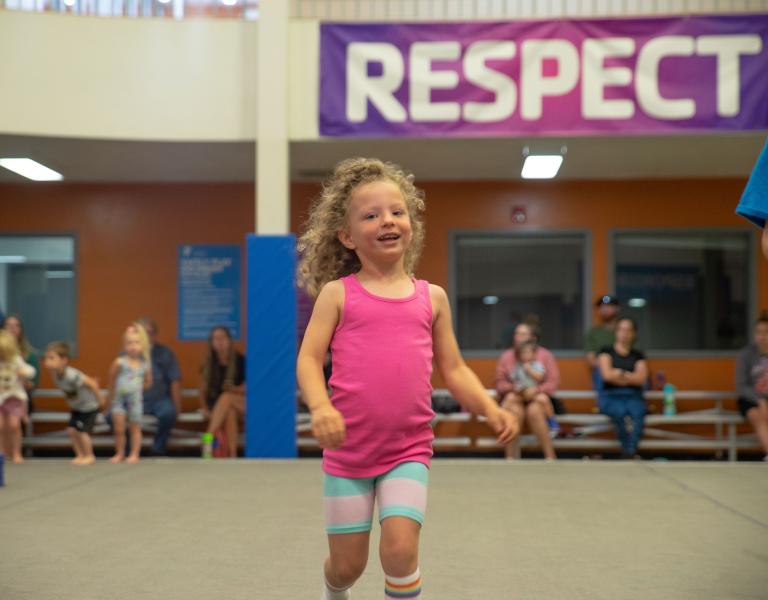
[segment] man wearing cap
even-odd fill
[[[764,256],[768,259],[768,140],[760,155],[740,200],[736,212],[748,219],[763,230],[762,239],[762,248]]]
[[[603,295],[597,299],[596,304],[600,321],[600,323],[592,327],[586,335],[585,344],[586,359],[594,376],[597,371],[597,356],[601,348],[613,346],[615,339],[615,328],[618,317],[619,309],[620,304],[618,298],[612,295]],[[597,382],[593,381],[596,389],[597,387]]]

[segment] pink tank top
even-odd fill
[[[343,415],[346,427],[346,440],[338,450],[324,450],[323,470],[334,476],[360,478],[377,476],[406,461],[418,461],[428,466],[432,451],[433,431],[429,421],[435,416],[431,407],[432,339],[432,309],[428,282],[414,279],[415,291],[410,297],[396,299],[379,297],[365,290],[353,274],[342,278],[345,294],[342,315],[331,342],[332,359],[331,402]]]

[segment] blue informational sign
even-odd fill
[[[208,338],[211,329],[215,326],[224,326],[229,328],[234,339],[239,340],[241,336],[241,248],[237,245],[179,245],[178,255],[178,340],[203,340]]]

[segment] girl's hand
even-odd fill
[[[340,412],[331,405],[327,405],[313,411],[311,415],[311,420],[312,432],[317,441],[319,446],[324,449],[337,449],[342,445],[346,437],[345,425],[343,417]]]
[[[210,419],[210,411],[207,406],[205,407],[201,407],[199,410],[200,414],[201,413],[204,420],[207,421]]]
[[[497,436],[497,442],[502,445],[509,443],[519,432],[519,424],[517,418],[508,411],[496,408],[486,416],[488,424]]]

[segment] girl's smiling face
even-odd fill
[[[353,191],[347,212],[347,228],[338,232],[339,239],[345,247],[356,252],[360,260],[394,260],[402,258],[412,239],[412,227],[406,203],[398,186],[390,181],[376,181],[359,186]]]
[[[124,338],[124,350],[127,355],[132,358],[139,358],[142,353],[142,348],[141,339],[138,333],[130,327],[126,332]]]

